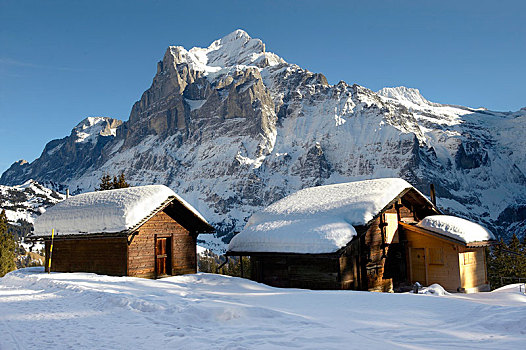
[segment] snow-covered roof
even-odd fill
[[[50,208],[35,220],[33,237],[50,236],[53,228],[56,235],[74,235],[98,233],[115,233],[129,230],[133,228],[171,199],[178,201],[207,225],[206,221],[198,211],[167,187],[163,185],[150,185],[86,193],[70,197]]]
[[[233,237],[228,247],[228,252],[271,252],[308,253],[313,254],[334,252],[343,247],[357,234],[353,226],[366,225],[394,199],[407,189],[414,189],[408,182],[399,178],[385,178],[306,188],[292,194],[278,201],[261,211],[252,215],[243,231]]]
[[[445,215],[433,215],[425,218],[416,225],[427,230],[437,233],[459,240],[466,243],[482,242],[496,239],[494,236],[489,230],[478,224],[458,217]]]
[[[248,226],[240,233],[233,238],[228,247],[228,251],[249,252],[274,252],[307,253],[313,254],[334,252],[347,244],[356,234],[354,227],[344,220],[335,216],[323,216],[319,218],[288,220],[277,220],[265,222]]]

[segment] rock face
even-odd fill
[[[29,164],[16,163],[0,177],[1,184],[19,184],[30,178],[79,191],[94,189],[104,171],[113,174],[123,170],[132,184],[165,184],[179,193],[213,222],[227,241],[233,231],[239,230],[252,213],[292,192],[309,186],[380,177],[402,176],[426,194],[430,183],[436,184],[439,205],[451,212],[485,224],[504,236],[525,231],[526,186],[526,110],[505,113],[428,102],[417,90],[403,87],[382,89],[376,93],[363,87],[342,82],[331,86],[322,74],[315,74],[285,61],[276,55],[265,51],[265,44],[238,30],[204,48],[169,47],[160,63],[151,86],[133,106],[129,120],[123,123],[109,118],[87,119],[77,126],[69,137],[49,142],[40,158]]]

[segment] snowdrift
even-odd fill
[[[436,293],[420,294],[391,294],[350,291],[315,291],[273,288],[244,279],[208,274],[187,275],[156,280],[148,280],[126,277],[113,277],[82,273],[44,273],[42,268],[28,268],[13,272],[0,279],[0,346],[1,350],[20,349],[94,349],[167,348],[260,349],[293,348],[312,349],[340,349],[344,348],[391,349],[423,348],[430,349],[474,348],[479,349],[505,349],[522,348],[526,339],[526,296],[518,292],[518,285],[511,285],[494,292],[465,295]]]

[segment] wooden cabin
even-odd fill
[[[234,237],[228,247],[227,256],[250,256],[252,279],[272,286],[315,289],[348,289],[389,292],[409,290],[416,281],[425,286],[437,283],[449,291],[471,292],[489,290],[484,246],[489,245],[494,238],[492,234],[481,226],[463,219],[442,215],[433,203],[403,179],[378,179],[309,188],[297,192],[273,204],[251,217],[244,230]],[[426,218],[438,217],[439,222],[453,220],[459,227],[443,225],[419,225]],[[466,226],[476,232],[462,232]]]
[[[201,214],[166,186],[153,185],[86,193],[71,197],[50,208],[35,221],[33,239],[45,239],[45,265],[48,272],[51,257],[51,272],[89,272],[108,275],[153,278],[197,272],[196,240],[199,233],[210,233],[214,231]],[[50,254],[53,230],[53,248]]]

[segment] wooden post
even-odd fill
[[[379,224],[382,240],[382,254],[381,259],[385,259],[387,257],[386,254],[386,243],[387,239],[386,235],[386,231],[385,227],[389,224],[386,223],[385,217],[385,213],[380,215],[380,224]]]
[[[429,248],[424,248],[424,255],[425,273],[425,286],[429,286],[428,275],[428,264]]]
[[[240,256],[240,262],[241,276],[243,279],[244,275],[244,271],[243,260],[243,256]]]
[[[436,205],[436,198],[435,187],[433,183],[431,183],[430,186],[430,194],[431,202],[432,202],[435,207]]]
[[[51,240],[49,256],[48,267],[48,273],[52,272],[51,271],[51,266],[52,254],[54,238],[54,234],[55,230],[53,228],[52,230],[52,236]]]
[[[228,262],[229,258],[226,254],[225,257],[225,261],[220,265],[216,268],[216,273],[219,274],[224,274],[219,271],[224,267],[222,266],[225,266]]]

